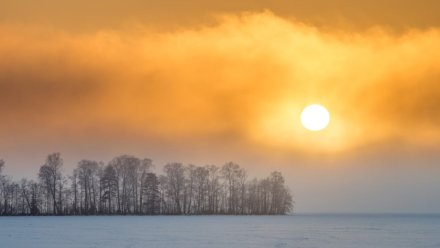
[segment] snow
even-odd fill
[[[254,248],[280,247],[310,248],[315,247],[344,248],[384,247],[391,248],[397,248],[440,247],[440,215],[297,215],[295,216],[141,216],[45,217],[0,217],[0,248],[53,248],[68,247],[107,248],[166,247],[195,248],[217,247],[240,248],[250,247]]]

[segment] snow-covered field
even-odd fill
[[[79,247],[113,248],[134,247],[183,247],[200,248],[215,247],[238,248],[250,247],[254,248],[281,247],[317,247],[352,248],[375,247],[398,248],[440,247],[440,215],[298,215],[294,216],[164,216],[142,217],[133,216],[123,217],[0,217],[0,248],[46,248]]]

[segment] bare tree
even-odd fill
[[[2,215],[4,211],[3,209],[5,196],[5,191],[4,193],[6,183],[5,182],[5,177],[6,176],[2,175],[2,171],[5,163],[3,159],[0,159],[0,215]]]
[[[107,214],[111,214],[114,213],[114,208],[113,206],[117,203],[115,200],[118,193],[118,179],[116,170],[113,165],[107,165],[104,170],[103,175],[100,180],[101,180],[101,185],[103,192],[102,199],[100,200],[104,202],[104,208],[102,212]]]
[[[155,215],[160,213],[160,198],[159,185],[159,181],[155,173],[147,173],[144,184],[143,189],[143,194],[145,194],[146,201],[145,204],[145,213],[149,215]]]
[[[81,160],[78,164],[77,170],[78,174],[79,186],[80,184],[83,194],[83,201],[84,205],[83,214],[94,214],[97,212],[97,208],[96,204],[97,200],[97,191],[96,187],[98,166],[98,162],[89,160]]]
[[[203,167],[197,167],[195,170],[195,189],[196,203],[195,212],[201,214],[199,213],[203,214],[207,212],[207,193],[208,189],[209,171],[207,168]]]
[[[163,168],[164,174],[159,176],[152,172],[153,164],[151,159],[140,159],[134,156],[124,155],[116,157],[106,165],[101,162],[89,160],[81,160],[70,176],[64,177],[61,172],[63,161],[59,153],[53,153],[48,156],[45,164],[40,167],[38,175],[40,182],[24,179],[15,183],[10,177],[3,175],[4,161],[0,159],[0,215],[74,215],[119,214],[146,214],[151,215],[164,214],[286,214],[293,210],[293,198],[289,190],[285,185],[285,180],[280,172],[272,172],[268,178],[248,180],[246,171],[237,164],[230,161],[221,167],[213,165],[204,166],[186,165],[179,163],[168,163]]]
[[[141,192],[139,195],[139,213],[142,214],[143,212],[144,201],[143,196],[144,195],[142,191],[145,187],[145,182],[147,181],[147,177],[150,171],[153,167],[153,164],[151,159],[146,158],[141,161],[139,168],[139,185]]]
[[[206,167],[209,173],[208,188],[208,209],[209,209],[208,213],[211,214],[217,214],[218,212],[220,195],[223,188],[221,184],[220,183],[220,168],[214,165],[210,165]]]
[[[51,196],[53,205],[52,210],[52,214],[57,214],[61,211],[57,203],[57,185],[60,186],[61,176],[61,168],[63,164],[63,161],[60,153],[54,153],[49,155],[48,156],[45,164],[40,167],[39,177],[46,189],[47,193]]]
[[[1,174],[5,163],[3,159],[0,159],[0,176]]]
[[[170,163],[164,166],[164,170],[168,179],[168,195],[172,200],[173,204],[174,203],[172,214],[182,214],[182,204],[184,184],[185,179],[184,176],[184,166],[180,163]]]
[[[238,176],[240,172],[240,168],[239,165],[232,162],[228,162],[223,166],[221,171],[226,185],[228,190],[227,192],[228,196],[227,200],[228,204],[228,207],[227,212],[230,214],[237,214],[238,198],[238,188],[237,190],[238,182]]]
[[[71,189],[73,193],[72,207],[72,211],[73,215],[75,215],[79,214],[78,209],[78,171],[79,170],[75,169],[73,170],[73,174],[69,177],[71,181]]]
[[[191,214],[192,209],[193,207],[194,187],[195,182],[196,178],[196,171],[195,173],[196,167],[197,166],[190,164],[186,166],[185,166],[184,170],[186,175],[184,175],[185,177],[184,181],[185,187],[184,185],[183,207],[184,205],[183,213],[186,214]]]

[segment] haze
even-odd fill
[[[109,161],[112,157],[126,153],[153,159],[158,171],[165,162],[180,161],[186,163],[221,165],[231,159],[249,170],[252,176],[266,175],[273,170],[282,171],[295,196],[296,212],[337,212],[440,213],[439,149],[440,141],[440,18],[436,12],[439,7],[437,1],[322,1],[219,1],[113,1],[0,1],[0,157],[6,161],[5,172],[19,178],[35,175],[48,153],[60,151],[65,159],[65,170],[69,173],[81,158]],[[330,127],[314,134],[301,127],[300,114],[303,108],[312,103],[325,104],[332,116]]]

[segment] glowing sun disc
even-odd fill
[[[303,126],[307,129],[311,131],[318,131],[322,130],[327,127],[330,121],[330,115],[328,111],[324,106],[317,104],[307,106],[302,112],[301,115],[301,122]]]

